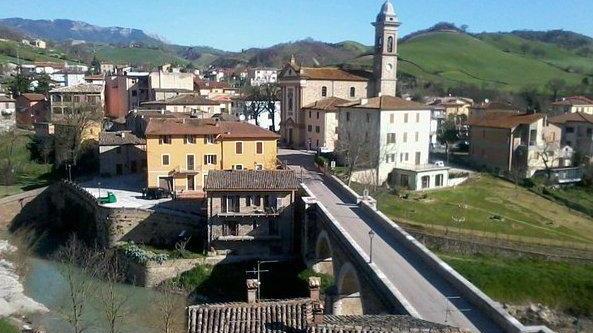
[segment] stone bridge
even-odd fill
[[[327,294],[325,311],[336,315],[389,313],[394,314],[406,314],[422,319],[457,327],[475,332],[553,332],[547,328],[540,326],[525,326],[505,311],[500,304],[491,299],[386,216],[376,209],[374,201],[371,197],[361,197],[335,177],[323,174],[312,164],[312,156],[308,153],[290,150],[280,150],[281,160],[302,175],[302,200],[298,218],[302,222],[301,251],[306,263],[316,271],[332,276],[335,282]],[[373,231],[374,236],[372,242],[368,232]]]

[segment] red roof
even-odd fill
[[[549,122],[559,124],[564,124],[568,122],[585,122],[593,124],[593,115],[581,112],[576,112],[572,113],[568,113],[553,117],[549,119]]]
[[[197,119],[193,118],[187,119],[157,118],[151,118],[148,123],[145,133],[148,135],[218,135],[223,138],[247,139],[258,138],[278,139],[280,135],[252,124],[242,122],[226,121],[221,121],[210,119]]]
[[[530,114],[523,114],[501,113],[493,113],[491,114],[487,114],[481,117],[470,119],[469,124],[471,126],[479,127],[496,128],[504,128],[511,129],[519,125],[524,124],[531,124],[545,117],[545,115],[540,113]]]
[[[31,101],[41,101],[46,100],[46,96],[42,94],[34,93],[23,93],[21,96]]]
[[[567,97],[553,103],[552,104],[552,105],[557,106],[562,106],[583,105],[593,105],[593,100],[585,96],[570,96],[572,97]]]

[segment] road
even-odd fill
[[[373,240],[373,262],[376,266],[392,283],[406,299],[422,319],[471,330],[477,332],[503,332],[501,328],[480,311],[459,295],[455,287],[434,271],[417,255],[401,244],[353,202],[345,196],[329,182],[324,182],[324,176],[317,172],[313,162],[313,156],[309,153],[301,151],[280,149],[279,158],[285,162],[299,174],[303,176],[303,181],[320,202],[325,206],[338,222],[355,241],[360,248],[365,249],[367,257],[370,244],[368,233],[372,228],[376,235]]]

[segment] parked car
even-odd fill
[[[143,198],[144,198],[152,200],[156,200],[164,198],[171,197],[172,195],[171,191],[167,189],[159,187],[150,187],[143,189]]]
[[[444,167],[445,165],[444,161],[442,161],[438,160],[440,161],[435,161],[433,164],[438,167]]]

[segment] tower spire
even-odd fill
[[[386,0],[379,12],[374,23],[372,23],[375,28],[375,41],[374,64],[375,96],[388,95],[395,96],[396,92],[397,72],[397,43],[399,22],[393,6],[390,0]]]

